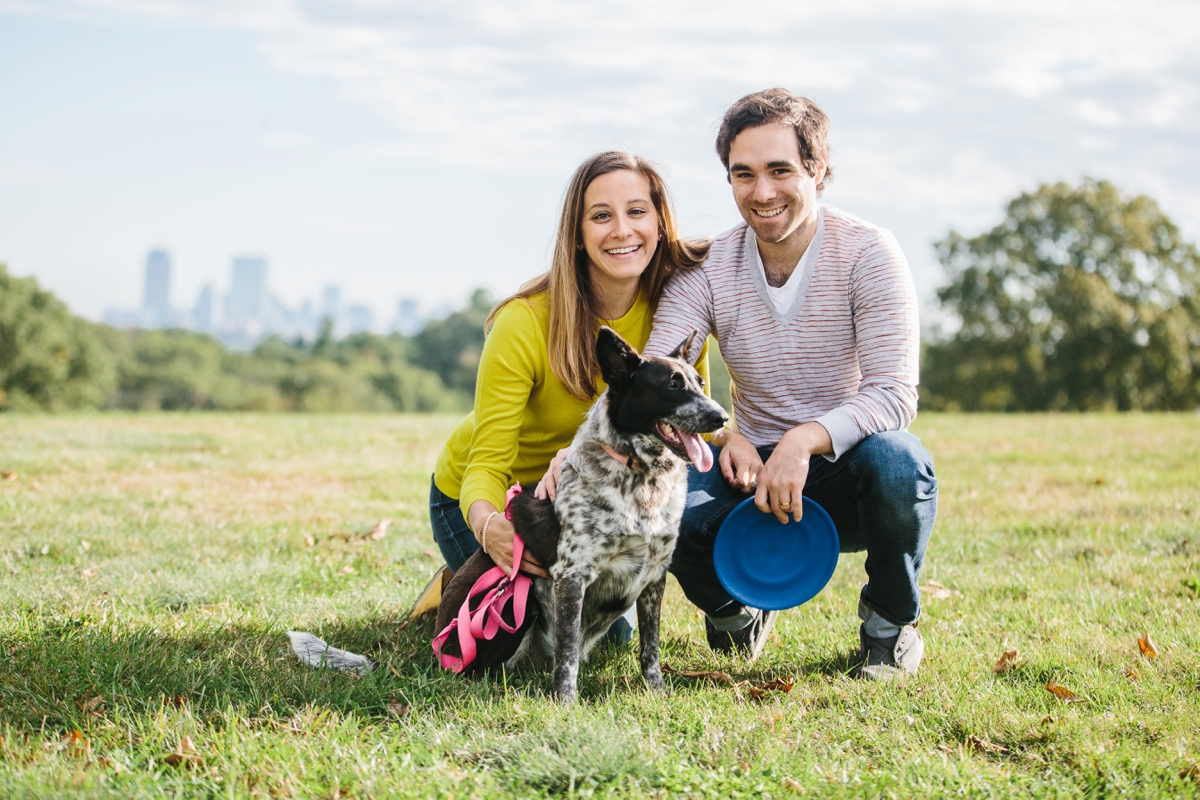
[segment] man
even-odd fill
[[[801,495],[809,496],[829,512],[838,530],[843,552],[865,550],[868,581],[859,595],[861,677],[882,681],[917,672],[925,645],[915,626],[920,613],[919,572],[936,513],[937,484],[930,455],[906,428],[917,412],[919,333],[915,292],[906,259],[892,234],[817,200],[830,176],[827,117],[815,103],[780,88],[744,96],[727,111],[718,134],[717,148],[744,223],[717,238],[702,268],[679,274],[668,287],[658,309],[647,352],[662,353],[694,328],[716,335],[732,378],[736,429],[714,436],[720,470],[690,474],[688,503],[671,569],[689,599],[706,613],[706,635],[713,650],[759,655],[776,615],[740,605],[721,586],[712,561],[715,536],[727,514],[752,491],[757,508],[784,521],[801,516]]]

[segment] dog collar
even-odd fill
[[[632,469],[636,469],[636,462],[631,456],[627,456],[620,454],[606,444],[601,443],[601,446],[608,455],[623,466],[627,466]]]

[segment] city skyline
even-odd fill
[[[270,265],[267,256],[242,254],[231,256],[229,289],[222,294],[213,282],[202,286],[193,304],[178,305],[172,301],[171,290],[173,268],[171,254],[166,248],[156,247],[147,252],[143,273],[142,304],[140,308],[108,307],[103,314],[103,321],[116,327],[149,329],[180,328],[213,335],[232,348],[248,349],[269,336],[276,335],[289,340],[299,339],[311,342],[317,338],[326,318],[333,322],[333,335],[338,338],[360,332],[416,334],[427,320],[447,314],[451,309],[444,305],[431,313],[423,314],[418,298],[401,296],[395,301],[395,314],[387,320],[366,302],[342,303],[342,286],[330,283],[322,288],[319,307],[312,297],[303,299],[297,307],[289,306],[273,293],[269,283]]]

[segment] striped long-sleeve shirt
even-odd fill
[[[703,266],[678,275],[668,284],[657,311],[647,353],[663,354],[694,329],[715,335],[732,378],[732,393],[737,429],[756,446],[775,445],[790,428],[814,420],[831,434],[834,461],[868,435],[883,431],[904,429],[916,416],[919,361],[919,325],[915,290],[908,264],[895,238],[887,231],[824,204],[792,309],[780,316],[771,304],[754,234],[744,223],[717,237]]]

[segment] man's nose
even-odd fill
[[[752,197],[755,201],[764,202],[772,200],[776,195],[774,187],[768,179],[758,179],[755,183]]]

